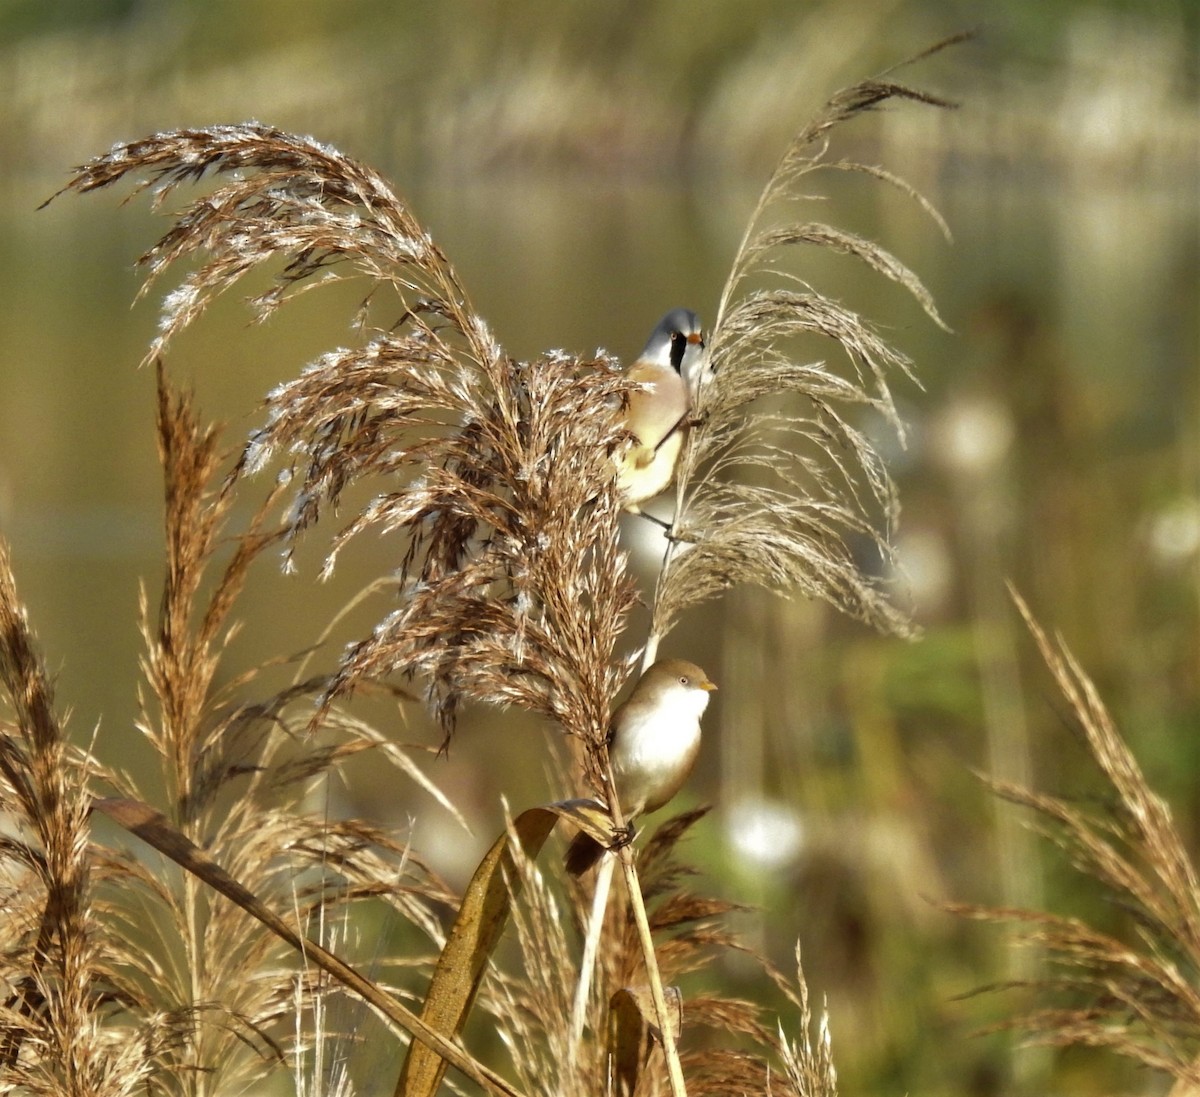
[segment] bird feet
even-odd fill
[[[620,827],[613,828],[612,840],[608,846],[609,851],[615,852],[623,848],[631,843],[636,835],[636,829],[630,822]]]
[[[638,516],[646,519],[662,529],[664,537],[671,542],[691,544],[695,543],[693,539],[675,533],[672,523],[640,509],[635,512]]]

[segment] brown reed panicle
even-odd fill
[[[217,688],[222,657],[238,628],[229,618],[257,557],[287,534],[286,529],[266,526],[274,496],[264,502],[241,535],[226,534],[237,483],[219,478],[223,460],[214,428],[201,426],[187,396],[173,396],[159,368],[158,438],[165,483],[166,572],[157,616],[142,593],[142,631],[146,646],[139,729],[157,754],[162,787],[140,789],[124,774],[95,767],[99,777],[125,797],[160,804],[169,821],[269,904],[320,930],[337,925],[348,903],[366,897],[380,899],[434,947],[442,931],[433,909],[454,899],[411,850],[380,828],[357,820],[332,817],[321,803],[306,807],[314,792],[351,757],[371,749],[402,776],[416,771],[397,744],[335,708],[314,735],[306,734],[314,700],[327,685],[326,678],[300,680],[261,700],[250,702],[257,671],[238,673]],[[255,1083],[274,1069],[295,1037],[297,1001],[310,1008],[328,984],[286,960],[292,955],[278,939],[191,874],[164,873],[160,865],[117,852],[106,857],[122,869],[121,888],[103,891],[106,919],[138,949],[122,971],[145,1010],[179,1018],[176,1042],[163,1052],[157,1082],[180,1092],[226,1092]]]
[[[173,876],[129,853],[94,842],[89,833],[90,784],[105,783],[129,797],[140,792],[128,778],[69,746],[54,708],[53,691],[18,596],[6,546],[0,541],[0,679],[10,715],[0,716],[0,803],[13,826],[0,845],[4,934],[0,976],[6,995],[0,1006],[0,1070],[6,1082],[31,1093],[128,1094],[155,1085],[171,1093],[218,1092],[251,1084],[274,1067],[289,1042],[302,1055],[305,1037],[293,1038],[297,1010],[312,1005],[326,988],[321,980],[287,965],[277,940],[187,875]],[[174,826],[206,848],[266,900],[324,927],[354,898],[377,897],[436,946],[443,932],[433,910],[454,898],[407,848],[375,826],[300,808],[317,781],[363,750],[376,750],[401,773],[417,772],[395,743],[338,710],[332,710],[319,738],[304,738],[313,699],[326,680],[300,681],[255,704],[238,701],[255,680],[250,672],[215,690],[221,652],[236,630],[228,618],[254,559],[286,532],[264,528],[269,498],[212,576],[233,499],[232,485],[214,488],[221,461],[214,430],[200,428],[187,398],[174,398],[159,370],[158,427],[166,491],[166,575],[157,619],[142,596],[147,691],[139,726],[161,761],[162,788],[157,796]]]
[[[690,432],[678,470],[675,531],[680,543],[668,548],[654,603],[653,635],[665,636],[682,612],[738,583],[753,582],[782,593],[818,598],[884,631],[907,635],[910,624],[855,560],[848,541],[859,538],[873,544],[885,563],[890,563],[889,534],[900,510],[893,484],[869,434],[850,417],[866,407],[904,438],[888,382],[896,372],[916,383],[909,359],[879,336],[865,318],[818,291],[783,265],[785,250],[804,244],[850,255],[909,292],[935,323],[944,328],[929,292],[913,272],[881,246],[839,228],[818,222],[780,221],[780,212],[797,201],[810,176],[827,172],[860,173],[896,187],[917,202],[948,237],[945,221],[908,183],[880,167],[830,156],[832,131],[893,99],[948,108],[954,104],[888,78],[894,69],[835,94],[791,142],[759,198],[725,285],[709,342],[710,377],[695,393],[695,417],[703,427]],[[823,361],[801,361],[794,355],[805,336],[827,340],[852,368],[846,376]],[[907,65],[964,39],[959,34],[906,61]]]
[[[172,1013],[149,1011],[124,973],[137,953],[107,925],[96,892],[114,871],[89,843],[87,779],[89,761],[70,747],[55,706],[53,686],[18,594],[7,544],[0,540],[0,807],[6,818],[6,833],[0,841],[0,1041],[0,1074],[6,1085],[32,1094],[74,1093],[113,1097],[140,1092],[179,1036]]]
[[[1175,1078],[1177,1094],[1193,1093],[1200,1084],[1200,877],[1166,802],[1151,788],[1093,684],[1061,639],[1050,640],[1014,591],[1014,599],[1068,707],[1073,727],[1112,795],[1100,808],[1082,808],[1078,802],[1001,782],[990,782],[998,796],[1033,811],[1036,826],[1131,924],[1124,933],[1100,930],[1081,919],[1044,911],[951,904],[949,909],[973,918],[1012,925],[1015,944],[1038,948],[1053,975],[1041,979],[1009,982],[986,990],[1030,988],[1045,1004],[995,1027],[1023,1031],[1034,1045],[1103,1047]]]
[[[179,185],[210,172],[240,176],[190,204],[142,262],[155,276],[174,260],[202,251],[207,257],[166,300],[161,333],[150,349],[153,356],[252,266],[283,257],[286,263],[276,286],[252,301],[260,317],[268,316],[286,297],[318,283],[358,275],[371,283],[358,322],[390,291],[396,312],[360,346],[331,352],[267,396],[267,424],[250,440],[237,474],[254,473],[280,453],[297,484],[288,520],[289,534],[301,532],[354,481],[379,476],[386,489],[335,538],[327,570],[348,538],[368,528],[405,531],[409,537],[402,605],[346,655],[329,697],[343,693],[364,678],[400,671],[426,674],[447,735],[463,698],[522,705],[585,737],[601,737],[625,668],[613,665],[614,646],[635,596],[616,537],[618,509],[609,456],[624,437],[613,413],[629,386],[611,359],[582,360],[554,351],[526,364],[505,356],[470,303],[447,259],[376,172],[312,140],[251,123],[161,134],[121,146],[79,168],[65,189],[87,191],[148,172],[138,189],[156,185],[156,206]]]

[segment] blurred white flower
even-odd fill
[[[800,853],[805,837],[801,821],[797,813],[789,806],[781,802],[756,797],[738,800],[729,807],[725,816],[728,841],[737,854],[756,867],[771,869],[780,867],[795,860]]]
[[[942,534],[932,527],[903,530],[896,538],[895,549],[898,576],[906,590],[915,614],[922,617],[936,613],[946,606],[953,584],[953,559]]]
[[[957,400],[948,406],[936,426],[931,440],[937,459],[948,469],[967,474],[983,474],[994,470],[1005,457],[1013,443],[1014,427],[1009,410],[998,399],[976,396]]]
[[[1195,555],[1200,548],[1200,498],[1182,498],[1171,501],[1149,517],[1147,539],[1150,549],[1157,562],[1164,565],[1177,563]]]

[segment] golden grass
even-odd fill
[[[877,416],[903,435],[890,386],[915,370],[864,318],[806,283],[787,263],[797,248],[832,248],[906,289],[937,324],[941,320],[917,276],[878,245],[824,223],[792,218],[790,201],[813,172],[858,172],[921,199],[889,171],[832,153],[838,129],[886,102],[947,105],[884,74],[836,95],[788,148],[752,217],[715,316],[707,373],[698,387],[648,636],[629,636],[630,613],[640,598],[620,542],[613,454],[625,440],[618,413],[631,388],[617,361],[551,352],[525,363],[509,357],[473,307],[449,260],[378,173],[320,143],[254,123],[169,132],[120,146],[78,169],[65,189],[86,192],[133,178],[161,204],[207,174],[214,186],[184,206],[142,261],[153,279],[184,259],[191,268],[165,299],[161,328],[148,353],[159,374],[158,430],[165,489],[165,578],[155,609],[143,594],[142,735],[159,763],[154,781],[139,785],[69,743],[2,544],[0,548],[0,676],[7,700],[0,732],[0,793],[13,824],[3,840],[3,951],[0,1061],[7,1081],[29,1093],[240,1092],[283,1070],[307,1092],[354,1089],[326,1049],[353,1036],[328,1021],[329,975],[360,990],[389,1020],[397,1062],[413,1037],[398,1092],[433,1093],[445,1068],[417,1045],[448,1057],[471,1008],[508,1050],[508,1082],[475,1051],[456,1051],[456,1066],[492,1093],[590,1094],[611,1076],[615,1092],[764,1093],[832,1097],[837,1087],[827,1020],[814,1018],[802,972],[791,982],[755,959],[762,987],[783,990],[799,1019],[795,1036],[785,1036],[760,1005],[714,994],[688,998],[676,1057],[669,995],[659,990],[742,947],[727,925],[735,905],[694,892],[677,846],[702,811],[674,818],[622,858],[629,886],[609,904],[599,974],[588,997],[584,1045],[573,1055],[569,1026],[586,889],[538,869],[535,854],[558,818],[603,829],[576,804],[519,812],[464,897],[453,895],[406,842],[367,821],[332,816],[321,790],[352,758],[369,751],[404,777],[425,781],[408,756],[349,708],[354,692],[422,690],[449,740],[463,704],[511,705],[562,728],[573,790],[604,793],[608,713],[629,674],[695,605],[743,582],[820,599],[887,632],[906,635],[910,626],[849,550],[864,536],[886,556],[897,498],[861,415]],[[1191,1084],[1200,1016],[1200,918],[1195,871],[1164,804],[1152,794],[1082,671],[1030,624],[1115,800],[1111,820],[1087,814],[1067,801],[1001,785],[1000,794],[1035,809],[1073,860],[1132,913],[1132,942],[1051,913],[969,910],[1017,920],[1064,973],[1036,985],[1075,998],[1012,1021],[1045,1041],[1106,1046]],[[239,597],[265,550],[291,546],[366,484],[376,492],[329,540],[326,571],[351,537],[400,532],[404,548],[377,623],[326,668],[270,691],[253,668],[224,667]],[[162,366],[173,339],[244,275],[267,262],[280,273],[250,304],[258,317],[329,281],[366,280],[355,345],[328,352],[265,397],[263,422],[232,462]],[[399,1001],[423,989],[369,980],[313,948],[365,897],[384,903],[407,931],[404,964],[423,971],[440,954],[420,1023]],[[122,815],[190,871],[152,860],[88,823],[93,795],[140,802]],[[511,917],[517,958],[509,963],[496,943]],[[243,529],[232,529],[235,500],[258,500]],[[835,352],[833,364],[801,356],[815,342]]]
[[[1011,925],[1015,945],[1039,950],[1044,973],[1035,979],[1011,981],[1004,988],[1032,991],[1039,1005],[1006,1021],[1001,1027],[1024,1032],[1031,1043],[1053,1046],[1078,1045],[1111,1050],[1175,1079],[1180,1087],[1200,1085],[1200,875],[1165,801],[1153,791],[1093,684],[1062,641],[1049,638],[1017,595],[1019,609],[1068,708],[1071,725],[1103,783],[1104,797],[1087,806],[1066,795],[1055,796],[1003,782],[990,782],[998,795],[1031,811],[1036,826],[1084,877],[1093,891],[1126,916],[1124,930],[1099,929],[1084,919],[1038,910],[955,905],[950,908],[970,917]]]

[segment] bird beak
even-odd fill
[[[699,683],[699,687],[704,690],[709,692],[716,691],[718,688],[716,684],[708,680],[703,681],[705,682]]]
[[[702,350],[705,346],[705,341],[702,333],[692,333],[686,336],[688,344],[698,344]]]

